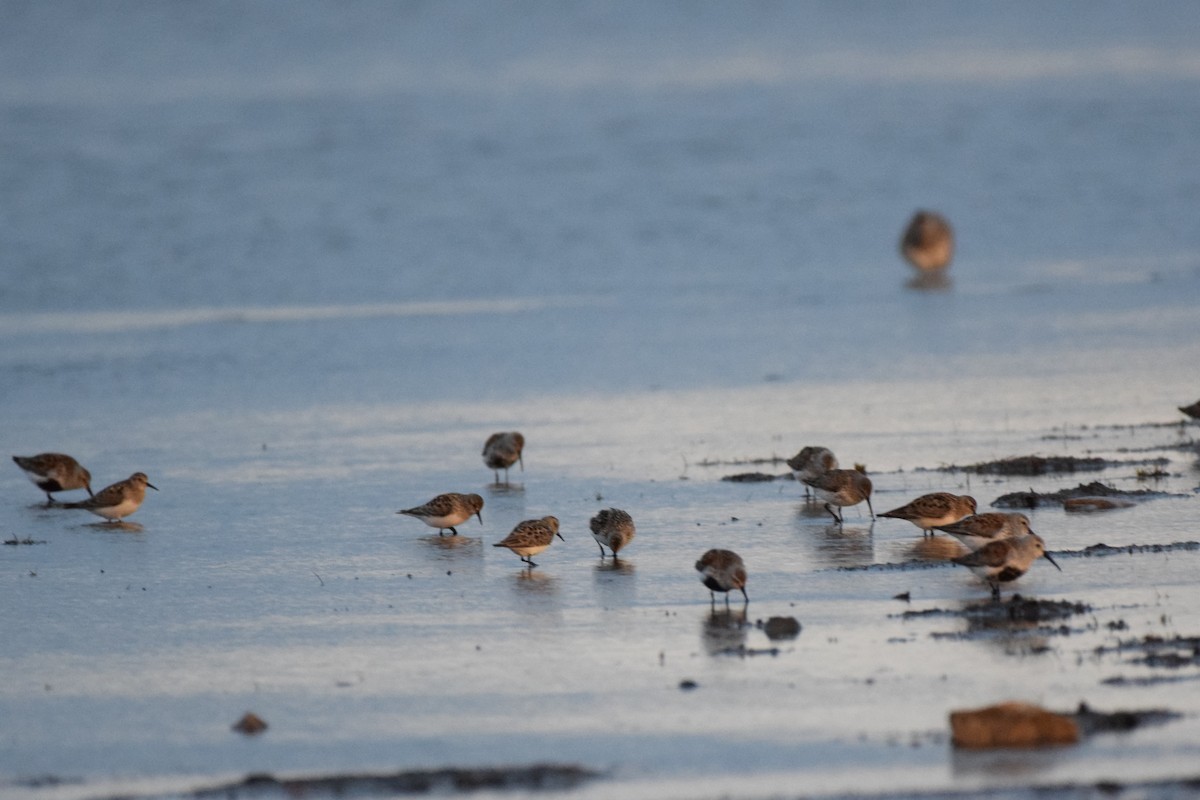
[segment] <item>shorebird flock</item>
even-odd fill
[[[941,533],[955,537],[967,551],[951,560],[983,579],[998,598],[1001,586],[1019,579],[1041,557],[1062,570],[1047,551],[1045,541],[1031,529],[1029,519],[1021,513],[978,513],[975,498],[937,491],[917,497],[902,506],[881,513],[877,516],[910,522],[928,537]],[[141,507],[148,488],[157,489],[141,471],[93,493],[90,472],[67,454],[48,452],[30,456],[12,456],[13,461],[46,496],[46,506],[85,510],[118,524]],[[844,469],[829,447],[806,446],[786,462],[797,482],[804,487],[805,503],[820,503],[838,527],[844,524],[843,510],[865,503],[873,525],[876,516],[871,503],[873,485],[864,468]],[[955,251],[954,232],[946,218],[934,211],[918,210],[900,235],[899,252],[918,274],[918,288],[940,288]],[[482,526],[484,500],[479,494],[450,492],[438,495],[420,505],[395,512],[418,519],[442,534],[458,535],[457,527],[476,517]],[[714,604],[717,591],[724,594],[727,606],[730,593],[738,591],[748,605],[747,572],[743,559],[732,550],[711,548],[694,563]],[[556,538],[564,542],[556,516],[521,521],[495,547],[511,549],[530,570],[537,565],[531,558],[547,550]],[[625,509],[601,509],[588,525],[602,557],[615,560],[637,535],[634,520]],[[510,468],[516,464],[523,471],[524,435],[518,431],[492,433],[483,444],[482,459],[499,486],[501,469],[508,485]],[[53,494],[84,489],[89,498],[59,505]],[[1178,409],[1191,418],[1200,419],[1200,400]]]
[[[937,492],[920,496],[878,516],[910,522],[929,537],[942,532],[960,541],[968,551],[950,560],[970,569],[990,586],[994,598],[1000,596],[1000,586],[1022,577],[1040,556],[1058,567],[1025,515],[1018,513],[978,513],[975,498]],[[147,488],[158,489],[140,471],[93,494],[90,472],[70,456],[59,453],[44,453],[33,456],[13,456],[13,460],[47,497],[46,507],[86,510],[112,523],[120,522],[143,505]],[[863,468],[843,469],[831,449],[809,445],[786,461],[798,482],[806,489],[806,502],[821,503],[838,527],[844,525],[843,509],[865,503],[873,525],[876,516],[871,505],[872,483]],[[416,518],[439,533],[458,536],[457,527],[476,517],[482,526],[484,499],[479,494],[449,492],[395,513]],[[714,605],[718,591],[729,605],[729,594],[739,591],[748,605],[747,568],[741,556],[728,549],[712,548],[694,563]],[[531,558],[545,551],[558,539],[565,542],[555,515],[521,521],[495,546],[513,551],[530,570],[538,565]],[[602,559],[612,556],[613,561],[637,537],[633,517],[624,509],[610,508],[598,511],[588,524]],[[493,471],[498,486],[500,469],[507,471],[512,464],[523,464],[524,435],[517,432],[500,432],[489,437],[482,452],[484,464]],[[53,493],[85,489],[90,496],[84,500],[58,504]]]
[[[1031,529],[1027,516],[1017,513],[977,513],[977,504],[973,497],[940,492],[919,496],[904,505],[877,515],[913,523],[926,537],[942,533],[955,537],[967,550],[952,561],[970,569],[987,583],[994,597],[999,597],[1001,584],[1013,582],[1027,572],[1039,556],[1059,567],[1046,550],[1044,541]],[[841,469],[836,455],[827,447],[807,446],[786,462],[798,482],[805,488],[805,502],[821,504],[837,526],[844,526],[843,509],[865,503],[873,525],[876,516],[871,505],[872,483],[862,467]],[[728,606],[730,593],[741,592],[744,605],[749,603],[747,588],[748,572],[741,556],[729,549],[713,548],[704,553],[694,564],[703,586],[709,589],[713,605],[719,592]],[[395,512],[416,518],[443,534],[458,535],[457,527],[474,516],[482,523],[483,498],[478,494],[442,493],[421,505]],[[530,569],[538,565],[531,558],[545,551],[557,540],[564,541],[557,516],[520,521],[495,547],[510,549]],[[598,511],[588,524],[602,558],[619,559],[619,553],[636,538],[634,518],[624,509],[610,508]],[[497,486],[501,484],[499,470],[505,469],[504,485],[508,485],[508,468],[523,461],[524,436],[517,431],[492,433],[482,451],[485,466],[493,470]]]

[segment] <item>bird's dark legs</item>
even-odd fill
[[[829,503],[825,503],[825,508],[831,515],[836,523],[840,524],[844,523],[842,517],[837,514],[833,509]]]

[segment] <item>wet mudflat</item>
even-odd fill
[[[1154,482],[1163,494],[1123,509],[1081,516],[1048,506],[1027,512],[1064,571],[1040,563],[993,602],[984,583],[946,560],[961,547],[946,537],[925,538],[909,522],[870,519],[855,507],[838,527],[790,481],[731,485],[720,465],[655,472],[654,460],[631,455],[594,476],[574,476],[579,448],[562,447],[594,423],[559,404],[566,421],[530,450],[512,485],[494,485],[466,435],[449,468],[485,497],[484,516],[446,537],[393,511],[450,480],[435,470],[402,487],[381,471],[353,466],[356,482],[309,476],[319,469],[296,442],[317,441],[329,459],[372,464],[394,445],[368,443],[358,435],[377,424],[362,417],[342,433],[286,424],[221,470],[171,478],[193,490],[160,493],[124,531],[28,503],[7,511],[5,520],[45,544],[11,548],[7,595],[25,624],[11,634],[5,706],[28,723],[11,741],[9,791],[31,797],[149,796],[241,784],[251,774],[254,796],[270,795],[272,781],[311,780],[318,795],[348,781],[368,794],[382,792],[379,776],[438,768],[524,770],[535,765],[584,771],[588,778],[539,787],[548,794],[658,796],[665,792],[756,795],[799,785],[819,793],[1139,781],[1193,775],[1200,707],[1178,688],[1200,679],[1193,651],[1200,628],[1194,573],[1200,554],[1190,523],[1195,480],[1191,458],[1167,454],[1174,477]],[[1097,712],[1164,713],[1161,723],[1098,731],[1076,746],[1020,754],[955,753],[947,741],[950,710],[1018,699],[1068,713],[1083,703]],[[968,485],[965,475],[907,468],[875,471],[875,506],[881,510],[933,489],[975,493],[984,509],[1014,483],[1047,492],[1076,476],[992,477]],[[690,564],[710,545],[736,549],[748,562],[750,604],[712,602]],[[558,514],[564,535],[527,570],[513,553],[492,547],[519,519]],[[585,525],[594,511],[611,505],[631,510],[639,534],[619,560],[601,556]],[[1088,451],[1106,453],[1136,440],[1163,442],[1161,429],[1146,427],[1088,441]],[[270,724],[265,732],[247,739],[230,726],[251,708]],[[1115,466],[1094,476],[1105,485],[1139,487],[1134,467]],[[772,636],[771,618],[795,618],[796,636]],[[210,514],[214,492],[241,513]],[[251,471],[278,476],[268,482],[241,479]],[[1193,432],[1171,430],[1164,447]],[[620,440],[636,453],[635,432]],[[703,444],[686,461],[712,453]],[[887,465],[888,451],[868,460]]]
[[[27,4],[0,25],[0,253],[0,400],[7,455],[61,450],[81,459],[100,487],[142,470],[159,489],[123,524],[55,507],[12,466],[0,470],[0,794],[32,800],[297,791],[397,793],[403,785],[575,797],[724,797],[996,791],[1121,784],[1185,792],[1200,755],[1197,558],[1197,427],[1178,411],[1199,396],[1200,302],[1195,5],[1100,6],[869,7],[701,4],[694,13],[637,2],[523,7],[302,1],[282,15],[266,4],[189,7],[114,2],[101,15],[69,4]],[[1063,570],[1039,562],[995,603],[980,580],[952,562],[958,543],[850,507],[841,527],[779,474],[803,445],[824,445],[871,475],[877,512],[939,490],[1023,509]],[[948,713],[1010,699],[1061,711],[1164,716],[1117,731],[1101,727],[1073,748],[962,754],[949,746]],[[954,263],[941,281],[915,282],[896,250],[902,222],[928,204],[948,215],[959,239]],[[709,548],[732,548],[746,560],[750,605],[712,603],[692,564]],[[479,493],[486,505],[449,537],[397,513],[445,492]],[[558,517],[562,534],[529,570],[498,543],[520,520]],[[587,520],[608,506],[628,510],[639,532],[618,561],[600,556]],[[524,462],[498,487],[480,455],[490,434],[514,429],[527,437]],[[267,726],[251,736],[232,729],[250,711]],[[772,480],[722,481],[743,470]]]

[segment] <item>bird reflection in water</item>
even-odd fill
[[[969,552],[967,548],[948,536],[933,536],[915,541],[907,550],[906,554],[915,560],[936,562],[949,560]]]
[[[528,595],[535,595],[549,597],[555,597],[558,593],[558,580],[552,575],[540,570],[536,570],[526,567],[519,570],[513,577],[513,584],[518,593]]]
[[[462,535],[456,536],[428,535],[419,538],[425,545],[436,551],[448,554],[462,554],[469,553],[477,555],[482,552],[482,539],[478,537],[473,537]]]
[[[488,494],[494,497],[513,496],[519,496],[524,494],[525,488],[523,483],[493,483],[486,486]]]
[[[483,538],[462,535],[454,536],[444,536],[431,534],[418,539],[426,550],[428,560],[441,568],[452,569],[454,572],[473,575],[481,575],[483,571]]]
[[[823,527],[819,533],[809,533],[814,537],[816,544],[816,556],[828,566],[833,567],[865,566],[874,563],[874,554],[873,524],[866,526],[842,526],[835,523]]]
[[[613,559],[606,559],[595,566],[595,572],[598,577],[605,575],[633,575],[636,571],[636,565],[627,560],[611,558]]]
[[[136,522],[126,521],[122,521],[87,523],[86,522],[85,527],[108,532],[124,532],[139,533],[144,531],[144,526]]]
[[[720,608],[711,610],[702,618],[701,639],[706,653],[711,656],[735,653],[744,651],[748,626],[746,622],[746,608]]]
[[[601,604],[604,608],[625,608],[635,606],[637,582],[635,579],[636,567],[631,561],[606,558],[595,566],[593,573],[595,589]]]
[[[921,273],[909,279],[905,284],[906,288],[917,291],[928,291],[933,292],[950,290],[953,285],[952,279],[944,272]]]

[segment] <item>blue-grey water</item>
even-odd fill
[[[1069,634],[1014,629],[962,639],[962,619],[897,615],[984,600],[987,589],[961,568],[839,570],[914,559],[917,529],[851,508],[843,531],[803,504],[795,483],[730,484],[722,475],[784,466],[739,463],[822,443],[873,474],[876,512],[930,490],[970,491],[985,505],[1009,490],[1062,488],[1093,479],[1172,494],[1106,515],[1030,512],[1053,551],[1197,539],[1195,431],[1174,408],[1200,398],[1200,7],[1190,3],[384,3],[0,3],[0,392],[4,454],[69,451],[93,471],[95,489],[143,470],[159,488],[122,529],[80,511],[40,508],[41,494],[13,467],[0,470],[0,539],[34,541],[0,548],[0,794],[41,799],[182,790],[261,772],[289,775],[546,762],[581,763],[607,776],[571,795],[742,796],[1168,778],[1194,774],[1200,747],[1199,666],[1157,671],[1112,650],[1121,640],[1200,635],[1195,550],[1040,563],[1017,586],[1024,594],[1091,604]],[[965,757],[948,746],[948,711],[1015,698],[1060,709],[1169,707],[1186,715],[1173,723],[1012,758]],[[771,646],[760,629],[722,628],[691,565],[708,546],[738,550],[751,571],[749,620],[795,615],[805,628],[775,656],[738,657],[725,648]],[[945,212],[959,236],[948,288],[917,292],[895,246],[907,217],[924,206]],[[1006,479],[937,472],[938,466],[1029,454],[1168,459],[1159,481],[1140,480],[1132,463],[1089,474]],[[487,506],[452,539],[393,513],[444,491],[480,491]],[[565,535],[529,571],[494,543],[523,518],[558,515]],[[639,533],[618,570],[600,560],[586,520],[609,504],[633,513]],[[525,468],[499,489],[478,454],[491,431],[525,432]],[[229,731],[247,709],[271,724],[254,740]]]

